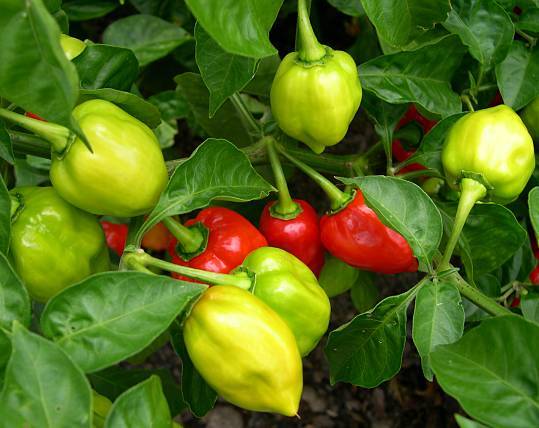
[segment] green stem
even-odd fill
[[[403,179],[408,180],[419,177],[424,176],[436,177],[443,178],[438,171],[429,169],[424,170],[412,171],[405,173],[401,174],[397,174],[398,177]],[[395,168],[397,172],[406,165],[399,165]]]
[[[186,253],[195,253],[199,251],[205,240],[203,235],[197,228],[190,228],[185,226],[171,217],[167,217],[162,220],[163,223],[171,233],[177,240],[182,250]]]
[[[471,210],[477,201],[478,201],[487,195],[487,190],[484,185],[473,179],[469,178],[463,178],[460,183],[461,193],[458,206],[454,224],[448,243],[438,269],[439,271],[448,269],[450,266],[450,259],[460,236],[461,232]]]
[[[468,108],[468,109],[470,112],[474,112],[475,110],[469,96],[467,95],[461,95],[461,100],[465,103]]]
[[[176,273],[189,278],[201,281],[208,284],[215,285],[226,285],[235,286],[246,290],[250,289],[253,283],[253,278],[246,272],[241,272],[237,274],[224,274],[205,271],[175,264],[153,257],[141,250],[130,253],[124,255],[124,261],[125,265],[136,269],[137,266],[153,266],[167,271]]]
[[[29,131],[32,132],[41,137],[48,142],[56,153],[61,154],[71,142],[75,139],[76,135],[67,128],[60,125],[31,118],[25,116],[17,113],[12,112],[6,109],[0,108],[0,117],[12,122]]]
[[[10,195],[10,217],[12,220],[14,216],[15,216],[21,205],[21,201],[18,197],[11,194]]]
[[[297,22],[300,44],[298,52],[299,59],[303,61],[310,62],[320,61],[326,54],[326,49],[318,42],[309,19],[309,13],[307,7],[306,0],[298,0],[298,18]]]
[[[273,214],[280,218],[294,218],[297,216],[299,208],[298,204],[293,201],[290,195],[286,180],[279,158],[278,154],[275,148],[275,141],[272,137],[268,137],[266,141],[266,145],[271,166],[274,176],[276,186],[278,190],[278,203],[272,206]]]
[[[7,130],[15,153],[20,154],[27,154],[39,157],[51,159],[51,151],[50,144],[45,140],[35,135],[12,130]]]
[[[276,150],[280,153],[292,163],[300,169],[314,181],[326,194],[330,200],[330,205],[332,210],[338,210],[350,200],[350,196],[338,189],[333,183],[309,166],[290,155],[282,146],[276,144]]]
[[[238,93],[236,92],[229,98],[239,114],[242,121],[249,130],[249,133],[256,136],[261,136],[261,128],[258,123],[252,115]]]
[[[517,29],[515,32],[523,38],[529,43],[530,47],[531,48],[532,48],[536,45],[537,41],[537,39],[533,37],[521,30]]]

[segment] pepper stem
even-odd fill
[[[309,17],[309,13],[307,7],[306,0],[298,0],[298,18],[297,22],[300,45],[298,51],[298,55],[300,60],[308,62],[313,62],[318,61],[326,55],[326,50],[318,41],[314,33]]]
[[[29,131],[30,131],[46,140],[51,146],[54,152],[61,154],[76,137],[77,136],[67,128],[60,125],[35,119],[10,111],[6,109],[0,108],[0,117],[12,122]]]
[[[126,266],[139,270],[141,266],[145,267],[150,266],[156,267],[167,271],[176,273],[189,278],[202,281],[202,282],[213,285],[225,285],[234,286],[246,290],[250,289],[254,281],[252,275],[244,271],[233,274],[224,274],[205,271],[175,264],[153,257],[139,249],[137,251],[125,254],[123,260]]]
[[[275,148],[275,141],[272,137],[268,137],[266,141],[266,146],[272,170],[274,175],[276,186],[278,190],[278,202],[272,206],[271,214],[275,214],[276,217],[286,219],[291,219],[297,217],[300,209],[297,203],[293,201],[290,195],[286,180],[278,154]]]
[[[22,195],[14,195],[10,194],[10,217],[13,221],[21,207],[22,201],[21,202]]]
[[[188,254],[193,253],[197,253],[204,244],[205,239],[202,233],[196,228],[190,228],[185,226],[171,217],[167,217],[162,220],[163,223],[177,240],[183,252]]]
[[[487,194],[487,190],[485,186],[476,180],[469,178],[463,178],[460,183],[461,193],[458,206],[454,224],[451,234],[438,270],[447,270],[450,266],[450,260],[463,228],[471,210],[477,201],[481,200]]]
[[[330,181],[312,168],[289,154],[281,145],[275,145],[276,150],[281,154],[289,161],[300,169],[314,181],[326,194],[330,200],[330,205],[332,210],[337,210],[343,207],[350,200],[350,196],[339,189]]]

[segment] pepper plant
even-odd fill
[[[436,383],[461,405],[458,426],[539,427],[539,268],[539,186],[534,143],[539,136],[539,4],[538,0],[289,0],[193,0],[163,1],[5,0],[0,7],[0,425],[8,427],[177,427],[183,413],[201,417],[211,411],[218,397],[244,409],[300,417],[304,359],[319,346],[328,361],[330,383],[344,382],[369,390],[399,375],[406,342],[417,350],[425,380]],[[178,380],[166,368],[147,369],[136,367],[169,342],[183,368]],[[338,294],[353,301],[358,314],[340,327],[331,323],[331,312],[339,312]],[[380,298],[377,285],[389,275],[406,290]],[[356,135],[372,127],[377,141],[359,145]],[[337,18],[325,26],[326,14]]]

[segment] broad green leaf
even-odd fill
[[[0,159],[2,159],[13,165],[15,161],[14,156],[12,142],[9,134],[8,133],[2,120],[0,120]]]
[[[433,376],[430,361],[430,353],[439,345],[452,343],[458,340],[463,334],[465,316],[460,294],[456,286],[442,280],[434,282],[430,281],[425,284],[418,293],[415,302],[413,321],[413,337],[414,343],[421,357],[423,375],[432,382]]]
[[[429,112],[442,115],[444,117],[460,112],[462,108],[459,95],[452,90],[450,81],[462,58],[465,50],[458,37],[452,35],[441,39],[438,43],[423,47],[415,51],[396,53],[375,58],[363,64],[358,67],[360,79],[364,89],[374,92],[381,99],[391,104],[399,104],[413,102],[418,104]]]
[[[539,74],[539,46],[529,50],[522,41],[515,40],[512,44],[511,48],[507,56],[501,63],[496,66],[496,79],[505,104],[507,104],[515,110],[519,110],[525,106],[537,96],[539,95],[539,86],[537,82]]]
[[[9,360],[11,353],[12,348],[10,339],[4,331],[0,329],[0,391],[2,389],[5,373],[5,369]]]
[[[524,317],[529,320],[535,322],[539,324],[539,292],[533,291],[530,290],[527,294],[521,296],[521,302],[520,306]]]
[[[32,112],[50,121],[72,128],[71,112],[77,100],[78,92],[78,80],[75,67],[69,62],[60,46],[60,30],[57,23],[47,10],[41,0],[30,1],[4,0],[2,4],[2,13],[0,13],[0,49],[1,53],[0,68],[0,96],[28,111]]]
[[[510,17],[502,7],[492,0],[452,0],[452,9],[443,25],[451,32],[458,35],[464,44],[469,47],[470,53],[477,60],[488,70],[505,58],[512,44],[514,33],[514,27]]]
[[[378,287],[375,283],[374,279],[375,275],[371,272],[365,271],[360,271],[359,276],[350,289],[350,296],[353,304],[357,311],[360,313],[366,312],[372,309],[380,300],[380,293]]]
[[[209,101],[210,95],[200,75],[193,73],[184,73],[175,78],[179,91],[187,102],[188,107],[194,118],[197,124],[204,132],[206,136],[217,138],[223,138],[232,142],[239,147],[249,145],[253,140],[235,107],[229,100],[225,102],[212,118],[209,118]]]
[[[182,393],[170,370],[165,368],[153,369],[124,368],[119,366],[115,366],[96,373],[90,374],[89,377],[94,389],[100,394],[105,396],[113,401],[126,390],[148,378],[152,375],[156,375],[161,379],[162,387],[172,415],[175,416],[185,409],[186,406],[181,397]]]
[[[414,39],[418,37],[427,30],[433,28],[436,23],[444,22],[450,9],[450,2],[447,0],[362,0],[362,5],[369,18],[376,28],[380,37],[390,44],[398,48],[407,44]]]
[[[250,0],[186,0],[187,4],[199,23],[224,50],[233,54],[256,58],[261,58],[278,53],[269,40],[269,33],[284,0],[258,0],[254,2]]]
[[[189,110],[186,102],[179,92],[172,90],[168,90],[157,94],[149,98],[148,101],[155,105],[160,110],[162,119],[161,123],[155,130],[155,134],[157,135],[161,148],[165,148],[172,147],[176,143],[174,139],[178,132],[177,121],[179,119],[187,118],[189,114]]]
[[[1,423],[6,427],[38,427],[42,428],[75,427],[87,428],[90,426],[91,404],[91,391],[88,381],[78,366],[55,344],[27,330],[16,322],[11,336],[12,352],[6,371],[3,390],[0,394],[0,407]]]
[[[92,44],[87,46],[81,54],[73,59],[73,63],[77,68],[81,88],[86,89],[91,89],[108,88],[126,91],[130,90],[134,82],[138,76],[139,69],[137,59],[131,50],[113,46],[97,44]]]
[[[526,32],[539,33],[539,6],[532,9],[525,10],[520,16],[516,24],[516,29]]]
[[[256,63],[255,59],[228,53],[222,49],[200,25],[195,26],[196,52],[196,61],[200,71],[203,80],[210,92],[209,107],[209,118],[213,117],[216,112],[230,96],[239,91],[253,78],[256,70]]]
[[[262,59],[258,62],[255,76],[243,89],[244,92],[261,97],[269,98],[271,86],[278,67],[280,64],[280,59],[278,55],[274,55]]]
[[[167,402],[163,393],[160,377],[153,375],[146,380],[131,388],[117,398],[112,407],[105,421],[105,428],[129,428],[138,426],[142,427],[163,428],[170,428],[172,423],[171,417]]]
[[[413,183],[399,178],[382,176],[366,176],[368,177],[344,178],[339,178],[344,184],[352,184],[361,190],[369,207],[373,209],[385,225],[398,232],[407,240],[419,262],[419,268],[428,272],[433,257],[439,246],[443,231],[441,215],[432,201],[420,187]]]
[[[99,0],[95,1],[81,0],[71,0],[62,3],[62,8],[68,16],[70,21],[83,21],[98,18],[108,14],[120,6],[121,1],[115,0]]]
[[[501,287],[501,283],[498,275],[490,274],[491,273],[474,278],[474,285],[484,294],[492,298],[496,298],[500,296]],[[490,315],[467,299],[463,299],[462,302],[465,313],[466,322],[477,322],[490,317]]]
[[[217,399],[217,394],[206,382],[195,368],[185,346],[181,326],[176,319],[171,328],[171,334],[173,347],[175,351],[180,358],[182,363],[181,374],[181,384],[182,396],[190,410],[196,417],[202,417],[212,409]]]
[[[119,46],[131,49],[137,57],[140,66],[144,66],[165,56],[192,37],[180,27],[155,16],[141,14],[139,15],[132,15],[115,21],[107,28],[103,34],[103,40],[105,44]]]
[[[495,428],[525,428],[539,426],[539,396],[537,392],[539,365],[539,340],[532,339],[539,337],[539,325],[525,320],[521,317],[511,315],[487,319],[477,327],[468,331],[457,343],[438,346],[431,356],[431,362],[437,381],[446,392],[456,398],[464,410],[475,419]]]
[[[338,258],[328,254],[325,256],[325,261],[318,279],[319,284],[330,298],[337,296],[349,290],[359,277],[362,271],[346,263]]]
[[[185,0],[130,0],[129,2],[142,14],[154,15],[172,22],[178,22],[183,25],[188,24],[185,28],[193,28],[194,24],[194,20],[184,1]]]
[[[160,114],[158,109],[152,104],[146,101],[138,96],[131,93],[108,88],[102,88],[98,89],[81,89],[80,92],[79,103],[92,99],[101,99],[109,101],[121,108],[131,115],[143,122],[152,129],[157,127],[160,123]]]
[[[360,16],[365,14],[365,10],[364,10],[360,0],[327,0],[331,5],[339,10],[344,13],[351,16]]]
[[[419,289],[413,288],[405,293],[388,297],[380,302],[375,308],[368,312],[358,315],[350,321],[330,333],[325,351],[330,367],[330,380],[332,384],[342,381],[366,388],[373,388],[397,374],[400,370],[406,337],[407,307]]]
[[[525,239],[521,247],[516,251],[512,257],[503,264],[497,272],[499,278],[502,284],[507,284],[513,281],[526,282],[529,278],[530,274],[537,264],[537,260],[531,247],[529,240]]]
[[[27,291],[22,282],[10,265],[6,257],[0,253],[0,328],[10,330],[13,321],[17,320],[23,325],[27,327],[30,325],[31,315],[31,311],[30,300]]]
[[[145,348],[158,336],[169,327],[172,321],[181,313],[188,308],[190,303],[207,287],[201,284],[187,283],[163,276],[157,276],[135,272],[110,272],[93,276],[61,292],[48,302],[41,316],[41,326],[44,334],[53,340],[86,372],[92,372],[108,367],[133,355]]]
[[[489,428],[484,425],[475,421],[458,414],[455,414],[455,419],[457,423],[460,428]]]
[[[2,177],[0,175],[0,254],[7,254],[10,245],[11,223],[11,202],[9,193]]]
[[[189,159],[177,166],[157,204],[142,227],[137,234],[137,243],[141,242],[143,234],[165,217],[182,214],[208,206],[212,200],[243,201],[249,201],[266,198],[274,188],[255,171],[245,154],[228,141],[219,139],[208,139],[195,150]]]
[[[528,194],[528,198],[529,216],[532,224],[536,239],[536,243],[539,236],[539,187],[534,187]]]

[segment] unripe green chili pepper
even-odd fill
[[[86,47],[86,44],[82,41],[76,38],[64,34],[60,34],[60,43],[63,50],[66,56],[70,61],[82,53]]]
[[[300,46],[297,52],[289,53],[280,64],[273,82],[270,95],[272,113],[280,127],[285,133],[306,144],[316,153],[322,153],[326,147],[336,144],[343,139],[353,118],[358,110],[362,96],[362,90],[355,62],[351,56],[343,51],[337,51],[319,44],[312,29],[304,0],[299,0],[298,5],[298,26]]]
[[[112,406],[112,402],[106,397],[97,393],[96,391],[92,390],[93,400],[93,405],[92,407],[93,411],[92,428],[103,428],[105,425],[105,420],[109,413]]]
[[[52,187],[21,187],[11,190],[14,205],[18,205],[14,212],[12,227],[10,255],[16,270],[24,282],[31,296],[36,300],[44,302],[66,287],[79,281],[92,274],[108,270],[110,265],[104,234],[97,217],[72,206],[62,199]]]
[[[531,102],[525,107],[521,114],[522,119],[526,126],[530,134],[534,140],[539,140],[539,95]]]
[[[290,416],[297,414],[302,388],[302,362],[292,332],[279,316],[267,305],[247,291],[231,286],[216,286],[208,289],[194,306],[184,324],[183,333],[187,351],[196,368],[207,382],[218,394],[231,403],[248,410],[274,412]]]

